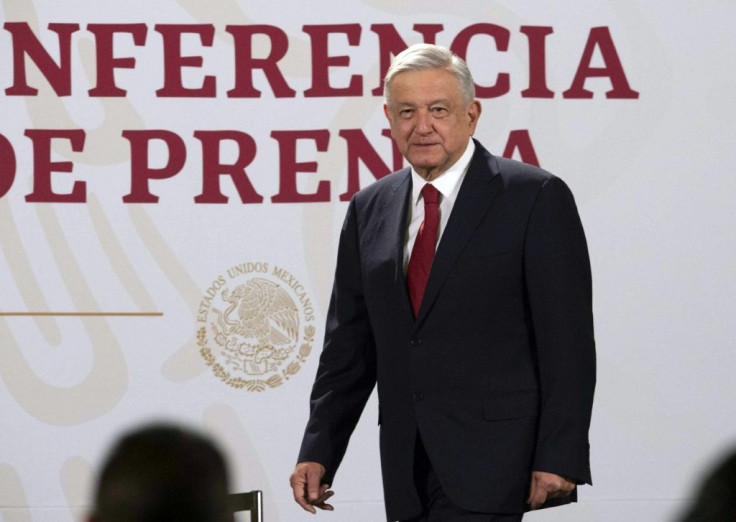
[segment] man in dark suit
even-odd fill
[[[492,155],[472,138],[481,110],[470,73],[462,60],[437,45],[418,44],[396,56],[385,82],[386,112],[394,139],[412,167],[387,176],[359,192],[351,201],[341,233],[333,292],[327,319],[325,343],[311,397],[311,413],[291,483],[295,499],[305,510],[330,509],[328,490],[365,403],[374,386],[378,384],[381,462],[388,521],[519,521],[526,510],[574,501],[577,484],[590,483],[588,434],[595,382],[595,365],[590,268],[585,237],[571,192],[560,179],[538,168]]]

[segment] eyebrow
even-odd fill
[[[444,98],[438,99],[430,101],[426,106],[433,106],[431,105],[441,104],[450,105],[451,103],[449,99]],[[417,106],[416,104],[409,102],[395,101],[395,108],[404,108],[406,107],[413,108]]]

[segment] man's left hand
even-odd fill
[[[547,472],[537,471],[532,472],[529,497],[526,502],[534,509],[538,509],[549,499],[568,497],[575,488],[575,483],[559,475]]]

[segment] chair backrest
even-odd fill
[[[249,492],[229,494],[228,501],[231,513],[242,511],[250,511],[250,522],[263,522],[262,491],[258,490],[249,491]]]

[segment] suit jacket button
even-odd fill
[[[421,338],[416,337],[412,337],[410,340],[410,344],[413,346],[418,346],[422,344],[422,342]]]
[[[412,395],[413,400],[415,401],[419,401],[423,400],[423,393],[419,392],[414,392]]]

